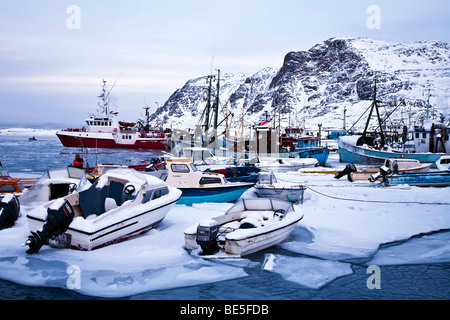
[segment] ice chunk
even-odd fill
[[[450,232],[445,232],[412,239],[401,244],[384,248],[378,251],[371,261],[366,264],[370,265],[389,265],[412,264],[446,263],[450,262]]]
[[[274,254],[267,255],[263,267],[264,270],[274,272],[280,274],[285,280],[294,282],[310,288],[318,289],[339,277],[352,274],[353,272],[350,264],[334,261],[300,257],[293,257]]]

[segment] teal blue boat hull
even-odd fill
[[[450,186],[450,171],[428,171],[430,172],[412,173],[406,173],[389,176],[384,176],[384,182],[386,186],[392,186],[406,184],[411,186],[428,187],[443,187]]]
[[[180,204],[191,205],[195,203],[216,202],[220,203],[233,202],[239,199],[246,190],[254,185],[254,183],[244,183],[240,184],[235,184],[228,186],[215,187],[205,188],[179,188],[182,192],[181,198],[175,204]]]
[[[330,151],[328,147],[319,147],[315,148],[305,148],[304,150],[300,149],[298,152],[300,158],[313,158],[317,159],[320,166],[324,166],[326,163],[328,159]]]
[[[340,137],[338,142],[339,150],[339,158],[340,162],[349,163],[354,163],[374,165],[383,165],[386,158],[401,158],[414,159],[424,163],[435,163],[442,156],[446,154],[442,153],[410,153],[379,150],[356,145],[356,141],[359,136],[347,136],[345,137]]]

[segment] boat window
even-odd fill
[[[150,199],[152,195],[152,190],[149,191],[144,194],[142,202],[143,204],[148,202]]]
[[[201,178],[199,183],[202,184],[210,184],[221,183],[221,179],[217,177],[203,177]]]
[[[423,133],[423,137],[424,139],[428,136],[427,135],[426,133]]]
[[[188,173],[190,172],[189,167],[185,164],[171,164],[171,169],[173,172]]]
[[[12,192],[16,191],[15,186],[10,184],[3,184],[5,185],[0,185],[0,192]]]
[[[197,167],[192,163],[190,165],[193,172],[196,172],[197,171]]]
[[[415,136],[418,140],[419,136],[419,133],[417,132],[416,131]]]

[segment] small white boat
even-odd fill
[[[132,169],[116,169],[105,172],[89,189],[74,193],[37,207],[30,211],[27,216],[31,234],[26,243],[30,248],[26,253],[36,253],[49,238],[51,244],[60,247],[68,247],[81,250],[91,250],[127,239],[146,232],[162,221],[170,209],[181,196],[181,191],[168,185],[158,178],[140,173]]]
[[[258,161],[255,165],[263,169],[270,170],[274,172],[279,172],[298,171],[299,169],[316,167],[318,164],[318,160],[314,158],[299,158],[277,157],[258,157]]]
[[[197,250],[201,248],[202,254],[206,257],[228,257],[245,256],[275,245],[280,243],[286,239],[292,232],[303,217],[302,213],[295,211],[292,203],[280,200],[267,198],[254,198],[250,199],[242,199],[231,208],[223,215],[202,221],[185,230],[185,245],[187,250]]]
[[[440,172],[441,171],[450,170],[450,155],[445,155],[447,156],[441,156],[439,160],[437,161],[436,162],[436,166]]]
[[[302,203],[305,187],[301,185],[294,185],[290,183],[284,182],[278,182],[275,175],[270,172],[259,172],[258,182],[254,185],[255,192],[258,197],[267,198],[274,198],[291,202],[298,203]]]
[[[28,206],[42,204],[50,201],[70,194],[77,190],[82,190],[83,188],[87,188],[92,184],[87,180],[85,170],[73,167],[66,167],[60,169],[50,170],[40,177],[30,189],[20,197],[21,204]]]

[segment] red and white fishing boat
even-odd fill
[[[149,129],[148,121],[145,126],[140,123],[130,123],[118,121],[117,116],[118,112],[114,112],[109,109],[107,98],[109,94],[105,89],[106,81],[103,79],[103,85],[102,92],[100,96],[103,104],[99,103],[99,107],[103,109],[103,115],[93,116],[93,115],[86,119],[86,125],[81,128],[73,128],[65,129],[55,132],[61,142],[66,147],[97,148],[118,148],[141,149],[169,149],[170,145],[170,139],[166,134],[160,131],[153,131]],[[147,113],[147,121],[148,119],[148,109],[146,109]]]

